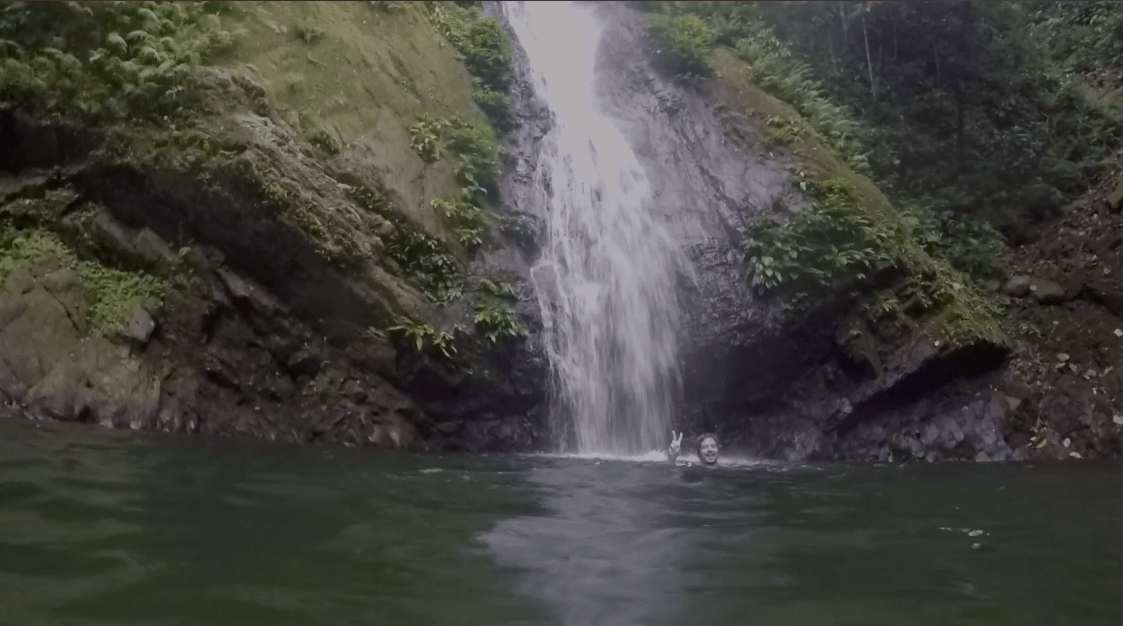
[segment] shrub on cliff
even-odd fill
[[[411,145],[426,162],[434,162],[446,155],[452,155],[460,161],[457,167],[457,177],[462,186],[476,192],[494,188],[498,180],[500,148],[494,132],[487,124],[477,120],[465,120],[458,117],[444,118],[423,114],[408,130],[411,136]]]
[[[485,88],[478,88],[473,93],[474,101],[493,123],[497,131],[504,133],[515,127],[515,121],[510,110],[511,102],[509,96],[503,92]]]
[[[1005,275],[1010,262],[1010,252],[1002,235],[987,222],[977,217],[959,216],[939,207],[920,207],[912,210],[912,216],[907,218],[915,227],[916,236],[925,250],[931,255],[946,259],[953,267],[980,282],[998,279]]]
[[[646,24],[644,36],[646,45],[656,67],[670,74],[688,78],[710,75],[711,70],[708,59],[713,45],[713,32],[705,22],[695,15],[682,15],[650,14],[645,16]]]
[[[820,184],[805,180],[809,207],[798,214],[785,226],[773,221],[758,221],[746,229],[744,247],[748,274],[751,284],[766,292],[777,293],[797,305],[803,305],[810,296],[837,288],[842,282],[863,278],[879,268],[891,265],[898,260],[895,252],[904,233],[887,221],[880,220],[861,208],[844,181],[833,179]]]
[[[797,311],[803,311],[843,293],[865,299],[864,311],[875,304],[882,314],[895,315],[899,312],[912,318],[909,324],[920,324],[933,339],[954,341],[982,338],[999,343],[1007,341],[994,303],[965,281],[960,271],[978,271],[987,277],[1000,259],[996,232],[982,225],[968,232],[947,231],[947,224],[931,212],[899,210],[886,203],[880,203],[845,178],[839,177],[819,182],[805,178],[799,184],[809,205],[786,224],[760,218],[747,227],[743,244],[748,278],[759,292],[776,296]],[[961,267],[930,254],[934,250],[964,256]]]
[[[154,118],[172,113],[191,96],[192,72],[207,56],[232,44],[230,33],[223,31],[211,3],[103,2],[10,2],[0,5],[0,108],[22,106],[41,113],[72,114],[95,119]]]
[[[477,89],[475,101],[501,132],[509,128],[511,120],[506,92],[512,79],[511,65],[513,58],[513,48],[509,35],[496,19],[483,17],[479,3],[429,2],[425,3],[435,27],[456,50],[469,73],[473,75]]]

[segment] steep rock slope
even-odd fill
[[[0,119],[5,153],[0,210],[0,393],[7,413],[118,426],[394,447],[527,448],[541,443],[529,416],[542,402],[540,359],[527,341],[489,341],[474,309],[502,310],[523,292],[516,270],[469,271],[470,254],[434,208],[433,201],[460,192],[455,158],[421,159],[408,129],[420,116],[483,120],[473,100],[471,77],[420,6],[406,3],[240,3],[202,16],[225,40],[225,52],[193,71],[187,102],[158,119],[85,119],[11,101]],[[95,30],[113,53],[136,55],[126,63],[155,63],[181,43],[171,36],[145,47],[145,30],[166,29],[153,11],[126,7],[117,27],[129,37]],[[495,229],[480,246],[486,250],[519,249]],[[75,68],[74,81],[91,68],[66,51]]]

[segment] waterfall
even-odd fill
[[[667,230],[650,215],[651,185],[624,135],[598,107],[595,89],[594,63],[603,28],[589,8],[569,2],[503,2],[505,16],[529,61],[532,85],[549,107],[554,125],[542,142],[533,185],[548,223],[547,241],[531,275],[538,295],[553,378],[556,420],[562,420],[577,453],[636,454],[667,445],[679,382],[676,337],[679,319],[675,282],[680,255]]]

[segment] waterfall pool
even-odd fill
[[[715,469],[670,467],[666,462],[542,456],[441,456],[107,431],[77,426],[0,422],[0,625],[19,626],[538,625],[934,626],[1093,625],[1123,624],[1123,545],[1118,536],[1123,512],[1123,468],[1116,464],[781,465],[744,463]]]

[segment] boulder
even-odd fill
[[[142,346],[148,343],[156,327],[156,322],[148,312],[142,306],[138,305],[129,313],[125,320],[117,330],[117,334],[122,338],[128,341],[134,342]]]
[[[1047,279],[1035,278],[1031,280],[1029,288],[1030,295],[1040,304],[1056,304],[1065,301],[1065,291],[1063,287],[1057,283]]]
[[[1009,279],[1002,285],[1001,290],[1003,294],[1013,297],[1024,297],[1029,294],[1031,284],[1033,280],[1030,276],[1020,275],[1014,276]]]
[[[1122,207],[1123,209],[1123,179],[1120,179],[1115,185],[1113,189],[1106,197],[1106,201],[1109,209],[1114,212],[1119,212]]]

